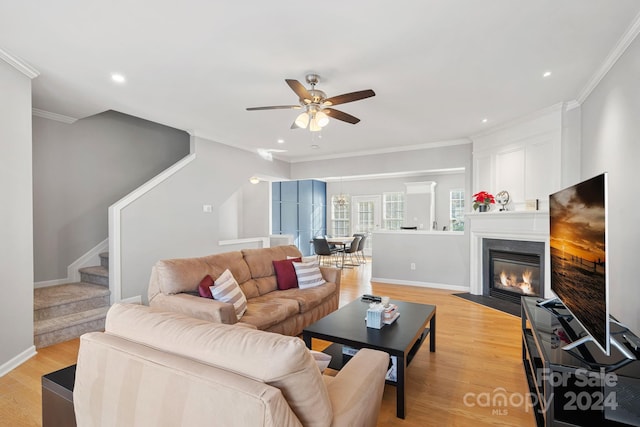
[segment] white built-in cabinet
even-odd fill
[[[500,191],[505,190],[510,194],[509,210],[525,210],[526,201],[538,199],[541,211],[548,209],[548,195],[562,188],[562,169],[566,164],[569,168],[572,162],[579,162],[579,157],[572,159],[571,153],[567,150],[568,142],[563,140],[563,119],[566,107],[562,104],[538,113],[532,117],[472,138],[473,142],[473,192],[486,191],[494,195]]]

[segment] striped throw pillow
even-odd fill
[[[321,285],[327,282],[323,278],[317,261],[310,262],[292,262],[295,269],[298,281],[298,287],[301,289],[309,288]]]
[[[231,272],[227,269],[215,280],[214,285],[210,287],[211,292],[213,299],[233,304],[238,321],[247,310],[247,299]]]

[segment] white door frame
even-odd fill
[[[352,233],[358,232],[357,229],[358,222],[357,207],[360,202],[373,202],[374,206],[374,229],[380,229],[382,221],[382,195],[370,195],[368,196],[352,196],[351,201],[351,215]],[[372,240],[369,233],[368,238],[369,244],[365,245],[364,254],[367,256],[371,256],[371,248]]]

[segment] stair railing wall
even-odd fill
[[[192,153],[179,161],[164,171],[124,197],[109,207],[108,217],[109,222],[109,286],[111,293],[111,303],[122,301],[121,264],[121,213],[123,209],[168,179],[180,170],[196,159],[196,154]]]

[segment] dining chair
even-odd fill
[[[331,259],[333,259],[334,265],[338,266],[337,265],[337,261],[335,258],[336,252],[337,254],[337,249],[331,249],[325,237],[314,237],[313,240],[314,251],[318,258],[320,263],[325,262],[328,256],[330,261],[329,265],[331,265]]]
[[[335,244],[329,243],[328,244],[330,249],[333,250],[341,250]],[[324,237],[328,242],[329,237],[330,236],[326,235]]]
[[[353,236],[356,237],[360,237],[360,239],[358,243],[358,248],[357,248],[355,253],[356,257],[357,258],[359,263],[364,264],[366,264],[366,259],[364,255],[364,248],[367,235],[362,233],[354,233]]]
[[[346,249],[345,247],[345,256],[348,255],[351,263],[348,265],[355,266],[360,265],[361,263],[357,258],[357,252],[361,238],[360,236],[354,236],[354,237],[350,244]],[[357,264],[354,264],[353,255],[356,254],[356,258]]]

